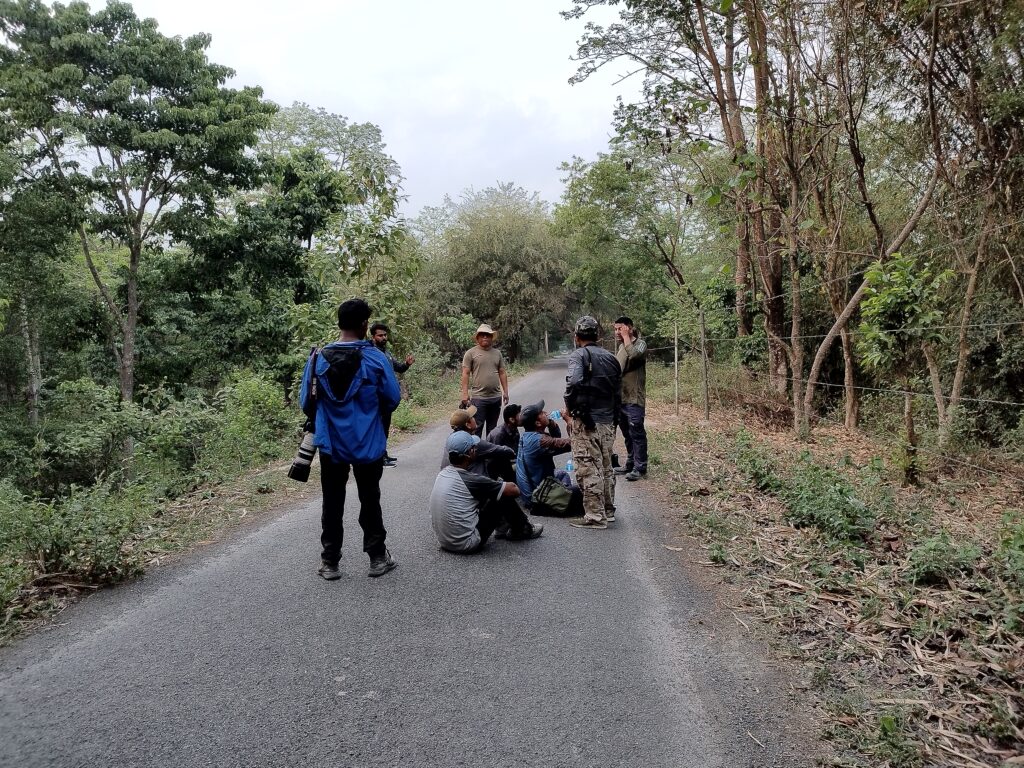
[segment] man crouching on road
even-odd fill
[[[498,481],[467,470],[474,460],[478,437],[463,431],[455,431],[448,436],[446,444],[450,465],[442,469],[436,478],[429,500],[429,507],[433,529],[442,548],[457,553],[471,554],[481,551],[496,528],[503,523],[508,524],[508,538],[518,540],[538,538],[543,530],[543,526],[531,522],[516,500],[519,490],[515,483]]]

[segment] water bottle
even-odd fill
[[[560,420],[561,416],[560,410],[557,409],[550,412],[549,415],[549,419]]]
[[[565,470],[569,475],[571,479],[575,482],[574,471],[574,463],[571,455],[567,461],[565,466]]]

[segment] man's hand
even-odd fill
[[[508,405],[509,401],[509,396],[508,392],[503,392],[502,399],[502,407]]]
[[[471,403],[470,399],[468,397],[464,396],[460,401],[459,409],[464,409],[468,408]]]
[[[412,354],[408,354],[405,359],[405,364],[409,366],[410,366],[415,362],[415,358]]]

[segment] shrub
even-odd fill
[[[402,375],[402,380],[409,400],[418,405],[425,406],[437,401],[439,390],[439,377],[446,375],[444,357],[438,346],[432,340],[424,339],[411,351],[416,360],[407,372]]]
[[[115,493],[109,480],[87,488],[71,487],[67,498],[49,503],[27,498],[9,482],[0,481],[0,592],[5,606],[15,599],[21,584],[41,575],[60,576],[62,580],[86,583],[112,583],[138,572],[141,564],[129,545],[135,534],[138,519],[149,513],[149,502],[142,494]]]
[[[293,432],[298,422],[297,412],[285,405],[281,387],[267,376],[246,371],[241,371],[232,376],[227,385],[216,395],[216,402],[222,413],[222,420],[217,425],[218,433],[213,437],[201,463],[216,476],[225,476],[227,470],[242,470],[257,463],[283,456],[285,452],[282,442],[284,436]]]
[[[144,433],[144,417],[140,408],[133,403],[120,403],[117,389],[96,384],[87,378],[61,383],[47,405],[46,418],[32,453],[34,460],[34,489],[50,497],[56,496],[72,485],[84,486],[94,483],[98,478],[119,475],[124,468],[125,446]]]
[[[973,565],[980,555],[979,549],[974,544],[954,545],[945,530],[939,534],[926,539],[916,546],[909,554],[909,566],[905,576],[911,583],[923,585],[933,585],[948,581],[958,576],[968,575],[973,569]]]
[[[744,428],[737,436],[737,449],[735,453],[735,459],[738,466],[754,483],[758,489],[768,491],[777,491],[782,489],[784,484],[778,472],[778,468],[772,456],[762,448],[754,443],[751,433]]]
[[[1024,512],[1018,511],[1011,511],[1004,515],[999,533],[999,544],[995,554],[995,561],[1006,580],[1014,581],[1024,588]]]
[[[164,485],[162,495],[171,497],[194,485],[194,470],[211,445],[222,432],[225,420],[224,414],[216,410],[197,393],[181,400],[169,398],[159,403],[149,403],[154,410],[148,414],[147,431],[144,441],[137,448],[136,456],[139,480]]]
[[[794,469],[790,480],[780,494],[789,508],[788,519],[798,527],[812,525],[834,539],[865,539],[873,531],[875,520],[871,511],[845,476],[836,470],[815,464],[808,454],[804,454]]]

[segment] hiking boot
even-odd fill
[[[640,479],[646,475],[646,473],[642,473],[634,469],[625,475],[625,479],[628,481],[636,481]]]
[[[336,580],[340,578],[341,574],[337,563],[332,564],[324,560],[323,559],[317,573],[326,580]]]
[[[387,549],[383,554],[375,557],[371,557],[370,567],[368,573],[368,577],[379,577],[396,568],[398,564],[392,557]]]
[[[584,517],[579,518],[570,519],[570,525],[573,527],[587,529],[607,529],[608,527],[607,523],[601,520],[597,520]]]

